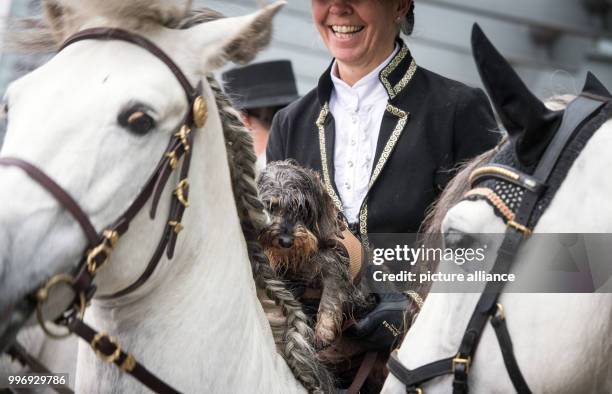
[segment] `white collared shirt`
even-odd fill
[[[332,67],[331,77],[334,86],[330,98],[329,107],[335,121],[334,168],[335,172],[334,180],[343,204],[344,213],[349,223],[358,222],[359,210],[367,192],[379,134],[382,121],[389,97],[386,90],[379,79],[379,74],[400,49],[397,44],[391,55],[375,69],[357,82],[351,87],[339,78],[336,63]]]

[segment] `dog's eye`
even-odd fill
[[[277,211],[280,205],[278,200],[277,199],[273,199],[269,201],[268,200],[267,206],[269,211],[272,212]]]

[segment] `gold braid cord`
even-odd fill
[[[515,215],[512,211],[496,193],[492,189],[481,187],[483,188],[476,188],[471,190],[465,195],[466,197],[478,195],[486,198],[493,206],[499,210],[508,223],[514,221]]]

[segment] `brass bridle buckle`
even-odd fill
[[[507,223],[507,226],[513,228],[518,231],[522,233],[525,238],[527,238],[531,236],[532,235],[532,231],[527,227],[513,220],[509,220]]]
[[[45,321],[42,308],[45,302],[48,300],[49,294],[52,288],[60,284],[66,284],[72,288],[74,280],[72,276],[65,274],[59,274],[54,276],[46,282],[44,286],[39,289],[36,293],[37,306],[36,307],[36,317],[41,328],[49,337],[59,339],[68,337],[72,333],[68,331],[64,333],[57,333],[50,330]],[[77,318],[82,319],[84,315],[86,306],[86,299],[85,294],[82,292],[78,294],[78,304],[75,304],[71,307],[75,310]]]
[[[469,357],[465,358],[461,357],[460,353],[457,353],[456,357],[452,360],[452,369],[454,373],[457,365],[462,364],[465,366],[465,373],[468,374],[469,372],[471,361],[471,357]]]
[[[188,179],[184,179],[180,181],[175,190],[174,193],[179,202],[186,208],[189,207],[189,203],[187,198],[185,194],[185,192],[189,186]]]
[[[169,165],[173,171],[178,165],[178,159],[177,155],[175,151],[173,151],[166,153],[164,156],[168,158],[169,160]]]
[[[179,234],[184,228],[184,227],[180,222],[176,221],[170,221],[169,220],[168,225],[173,228],[173,231],[177,234]]]
[[[501,303],[497,303],[496,306],[496,310],[494,315],[493,316],[497,318],[501,321],[505,320],[505,311],[503,306]]]
[[[107,363],[113,363],[117,361],[121,354],[121,348],[116,337],[110,337],[106,332],[101,332],[97,333],[91,342],[90,345],[94,351],[100,359]],[[104,338],[113,345],[116,347],[112,354],[108,355],[104,354],[97,346],[100,341]]]
[[[183,125],[180,129],[175,135],[178,139],[179,138],[183,146],[185,152],[189,152],[190,148],[189,142],[188,141],[188,137],[191,132],[191,130],[187,125]]]
[[[116,231],[106,230],[103,234],[104,239],[100,244],[88,252],[87,259],[87,269],[90,274],[94,274],[108,262],[119,237],[118,233]],[[101,262],[98,261],[99,256],[104,256]]]

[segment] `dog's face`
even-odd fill
[[[269,225],[260,235],[260,240],[275,270],[289,270],[295,272],[299,270],[301,263],[318,251],[320,244],[338,235],[340,222],[338,216],[338,211],[325,190],[316,172],[298,166],[295,161],[283,161],[270,163],[259,176],[258,187],[261,199],[270,217]]]

